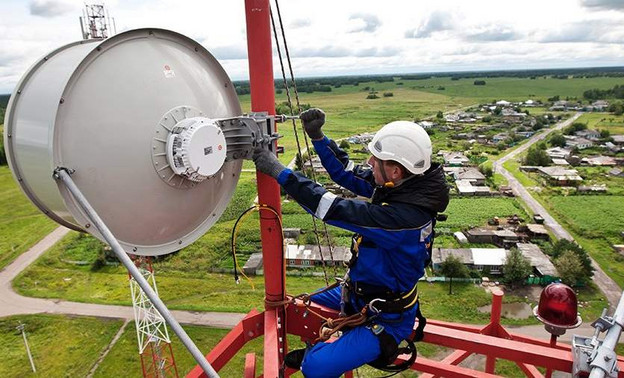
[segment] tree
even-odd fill
[[[443,119],[444,117],[443,113],[442,111],[438,111],[436,115],[436,118],[439,119]]]
[[[553,244],[552,251],[552,255],[555,260],[562,256],[566,251],[570,251],[574,253],[578,258],[581,263],[583,270],[582,274],[577,278],[577,282],[586,283],[590,281],[593,276],[594,270],[591,260],[589,256],[585,250],[580,246],[574,242],[565,239],[561,239]]]
[[[584,273],[583,265],[580,259],[574,252],[567,250],[558,258],[553,262],[556,268],[560,278],[562,282],[570,286],[574,286],[578,281],[584,281],[580,278],[583,277]]]
[[[339,147],[342,149],[350,149],[350,145],[348,141],[345,139],[344,139],[340,142]]]
[[[532,272],[532,268],[529,260],[516,248],[512,248],[506,258],[503,269],[504,279],[510,284],[512,288],[517,284],[521,284]]]
[[[549,140],[550,145],[554,147],[559,147],[564,148],[566,145],[566,140],[564,136],[562,134],[558,133],[554,133]]]
[[[467,267],[462,263],[460,259],[450,254],[441,264],[441,272],[445,277],[450,278],[449,289],[449,295],[452,294],[452,284],[453,278],[467,278],[469,275],[469,271]]]
[[[472,83],[475,85],[486,85],[486,82],[483,80],[476,80]]]
[[[610,131],[607,129],[604,129],[600,130],[600,136],[602,139],[606,139],[610,137]]]
[[[550,163],[550,158],[544,149],[534,145],[530,147],[528,151],[525,160],[525,164],[531,166],[548,166]]]

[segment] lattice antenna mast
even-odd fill
[[[141,357],[143,376],[148,377],[160,378],[167,377],[178,377],[177,369],[165,320],[152,303],[133,277],[130,276],[130,287],[134,311],[139,353]],[[154,272],[149,258],[143,257],[136,257],[134,261],[141,274],[151,286],[156,294],[158,295]]]
[[[80,22],[83,39],[103,39],[107,38],[111,35],[116,33],[115,22],[114,18],[111,18],[109,12],[105,9],[104,4],[85,4],[85,9],[83,9],[83,14],[80,18]]]

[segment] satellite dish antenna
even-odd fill
[[[238,152],[226,143],[227,130],[219,120],[241,116],[241,109],[232,83],[216,59],[198,43],[175,32],[159,29],[139,29],[122,33],[104,40],[86,40],[66,45],[51,52],[32,66],[18,84],[8,106],[5,133],[6,149],[10,167],[22,190],[36,206],[50,218],[69,228],[90,233],[103,240],[100,230],[94,227],[67,188],[53,179],[54,167],[65,167],[73,171],[72,179],[127,253],[150,256],[167,254],[189,245],[205,233],[218,219],[225,209],[235,189],[246,150]]]

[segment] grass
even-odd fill
[[[55,315],[26,315],[22,316],[13,316],[0,319],[0,353],[3,357],[0,361],[0,377],[23,377],[27,376],[58,377],[86,376],[93,365],[122,325],[122,321],[84,317],[79,317]],[[28,341],[37,372],[32,373],[21,333],[14,329],[20,322],[24,323]]]
[[[585,196],[550,196],[541,201],[547,203],[554,216],[564,224],[579,244],[585,248],[601,267],[620,287],[624,287],[624,257],[613,250],[611,244],[622,244],[622,238],[620,232],[624,231],[623,227],[624,221],[624,196],[592,195]]]
[[[40,240],[49,233],[56,227],[55,223],[44,215],[29,201],[19,188],[7,166],[0,166],[0,210],[0,245],[0,269],[10,263],[18,256]]]
[[[619,134],[624,134],[624,115],[617,116],[613,114],[605,113],[584,113],[576,122],[584,123],[588,125],[588,129],[594,129],[598,130],[607,129],[612,135]]]
[[[538,182],[520,170],[520,166],[521,166],[520,162],[516,159],[510,159],[503,164],[503,167],[507,170],[525,187],[533,187],[540,186]]]
[[[453,197],[445,213],[449,216],[447,221],[438,223],[438,227],[443,228],[449,228],[454,231],[478,226],[482,226],[486,224],[488,220],[495,216],[502,218],[516,214],[520,217],[526,219],[526,214],[516,199],[503,197],[475,198],[457,198]]]

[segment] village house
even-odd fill
[[[601,156],[597,156],[582,158],[581,160],[581,164],[593,166],[615,166],[616,164],[615,159],[611,157],[607,156],[605,156],[599,155]]]
[[[613,141],[614,144],[620,146],[624,146],[624,135],[612,135],[611,137]]]
[[[469,163],[470,161],[462,152],[458,152],[454,151],[450,152],[443,152],[441,151],[444,158],[445,165],[450,166],[460,167],[465,165]]]
[[[477,186],[485,185],[486,178],[478,169],[474,168],[466,168],[468,169],[459,170],[454,173],[454,178],[457,182],[457,180],[462,180],[470,182],[472,185]]]
[[[607,101],[603,100],[598,100],[591,104],[592,107],[594,111],[604,111],[609,107],[609,103]]]
[[[501,142],[505,142],[509,137],[507,133],[501,133],[494,135],[492,138],[492,143],[497,144]]]
[[[370,142],[374,136],[374,134],[370,133],[364,133],[362,134],[361,134],[349,137],[347,140],[349,143],[358,144],[366,144]]]
[[[559,147],[554,147],[546,150],[547,155],[552,159],[567,159],[570,155],[571,151],[572,150]]]
[[[503,273],[504,266],[509,250],[500,248],[470,248],[456,249],[434,248],[432,252],[432,266],[435,272],[439,272],[442,264],[449,256],[453,256],[457,258],[470,269],[472,269],[482,272],[489,272],[489,274],[498,275]],[[517,248],[529,261],[533,269],[534,274],[545,279],[547,283],[554,281],[557,277],[557,271],[553,264],[537,245],[530,243],[518,243],[512,246]]]
[[[463,195],[469,195],[488,196],[493,194],[490,188],[486,186],[472,185],[474,184],[467,180],[456,180],[455,183],[457,188],[458,194]]]
[[[537,105],[536,102],[530,99],[526,101],[525,101],[523,105],[526,107],[533,107]]]
[[[509,229],[501,228],[503,229],[495,229],[479,227],[464,231],[464,233],[470,243],[489,244],[493,244],[502,247],[507,247],[513,245],[518,242],[526,240],[527,236],[519,234]]]
[[[495,103],[496,106],[505,107],[507,107],[511,106],[511,102],[506,101],[504,100],[500,100]]]
[[[442,263],[451,255],[459,259],[465,265],[469,268],[480,271],[489,271],[490,274],[501,274],[504,263],[507,255],[507,250],[500,248],[481,248],[459,249],[451,249],[435,248],[432,252],[432,266],[435,271],[439,272]]]
[[[577,170],[572,169],[568,169],[558,166],[551,167],[537,167],[537,171],[545,177],[548,181],[550,185],[557,186],[577,186],[583,179],[578,174]]]
[[[592,147],[594,144],[593,142],[587,139],[579,137],[573,136],[565,136],[566,142],[566,147],[576,148],[580,150]]]
[[[576,132],[575,135],[581,138],[583,138],[594,141],[600,139],[600,134],[601,133],[596,130],[591,130],[587,129],[585,130],[581,130]]]

